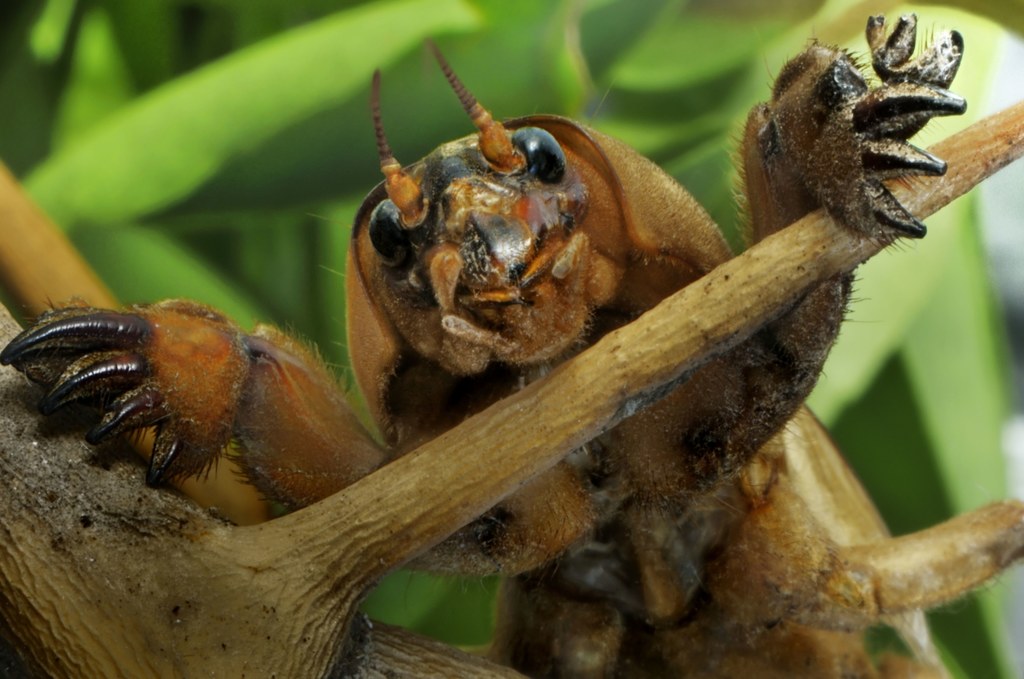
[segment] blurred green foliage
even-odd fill
[[[223,308],[242,323],[273,321],[313,340],[345,377],[343,270],[348,226],[361,197],[380,180],[367,101],[372,70],[383,70],[383,112],[392,147],[405,163],[472,129],[422,43],[435,39],[473,93],[499,117],[548,112],[574,116],[623,139],[664,166],[697,195],[738,244],[732,154],[737,130],[751,104],[766,97],[772,74],[813,35],[863,50],[860,34],[868,13],[901,11],[891,3],[640,0],[390,0],[373,2],[304,0],[6,0],[0,17],[0,154],[125,302],[189,296]],[[862,270],[855,308],[812,404],[834,432],[896,533],[915,530],[1004,495],[998,436],[1008,406],[1001,330],[986,277],[972,202],[968,197],[930,220],[929,238],[878,258]],[[372,614],[465,645],[488,639],[494,583],[396,574],[366,604]],[[965,676],[1009,676],[997,589],[932,615],[941,643]],[[922,26],[955,26],[967,36],[967,59],[955,87],[973,101],[983,96],[999,27],[974,17],[931,9],[923,11]],[[1021,0],[989,0],[974,9],[1019,31],[1024,23]],[[962,124],[943,121],[942,136]]]

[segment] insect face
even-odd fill
[[[459,374],[477,373],[493,360],[510,364],[530,364],[547,360],[565,351],[581,337],[593,305],[593,294],[588,294],[590,240],[581,223],[587,211],[587,187],[569,152],[549,130],[524,122],[510,129],[497,122],[469,94],[442,60],[442,67],[479,133],[441,146],[418,163],[404,169],[394,158],[385,139],[378,106],[374,109],[384,186],[368,200],[357,225],[367,236],[355,234],[360,252],[358,257],[379,304],[389,311],[396,330],[416,349]]]
[[[508,304],[532,305],[538,284],[545,275],[563,279],[571,271],[571,262],[564,261],[572,241],[573,227],[585,208],[585,192],[574,172],[566,172],[564,153],[550,134],[538,128],[525,128],[516,132],[531,140],[541,138],[549,147],[521,169],[511,173],[498,173],[488,166],[474,139],[465,139],[440,147],[409,173],[420,176],[428,209],[426,219],[414,228],[398,232],[394,204],[388,199],[379,204],[371,216],[370,233],[382,261],[390,266],[396,289],[414,289],[431,280],[433,263],[439,256],[451,261],[441,290],[435,288],[432,302],[445,306],[453,302],[444,298],[444,288],[454,289],[454,304],[471,313]],[[410,250],[412,257],[400,257],[404,250]]]
[[[382,200],[372,211],[368,226],[370,239],[381,264],[381,274],[393,295],[421,308],[437,308],[442,331],[468,343],[491,350],[495,358],[517,362],[522,359],[508,350],[521,344],[519,335],[526,316],[532,333],[542,330],[534,345],[543,343],[561,350],[565,345],[563,327],[548,316],[562,313],[562,304],[553,299],[554,295],[571,304],[583,268],[580,263],[587,237],[574,229],[586,210],[586,191],[577,173],[567,166],[565,153],[550,132],[534,127],[524,127],[509,135],[526,162],[511,172],[497,171],[486,159],[475,136],[441,146],[406,172],[419,184],[426,207],[424,219],[410,228],[402,224],[400,211],[391,199]]]

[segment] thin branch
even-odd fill
[[[304,544],[307,556],[317,551],[325,564],[331,563],[341,543],[355,535],[364,547],[362,572],[369,582],[419,554],[482,513],[580,445],[616,424],[648,395],[743,341],[818,282],[852,269],[884,247],[878,241],[837,226],[820,210],[765,240],[659,304],[635,322],[611,334],[554,372],[335,496],[315,506],[252,529],[253,536],[290,533],[320,536],[314,544]],[[949,162],[946,177],[915,181],[911,187],[896,187],[897,195],[917,216],[927,217],[1024,153],[1024,102],[972,126],[931,149]]]

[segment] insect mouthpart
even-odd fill
[[[467,306],[532,305],[537,286],[548,278],[563,280],[575,269],[580,240],[573,235],[575,214],[561,211],[568,205],[577,206],[574,201],[566,201],[564,195],[531,191],[520,194],[514,201],[491,205],[489,210],[467,210],[461,226],[449,227],[450,231],[460,233],[459,254],[463,266],[460,277],[460,285],[464,293],[459,300]]]
[[[517,286],[535,250],[536,240],[530,227],[521,220],[496,214],[472,213],[459,251],[466,265],[462,273],[466,282],[472,287],[498,287]]]

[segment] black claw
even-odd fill
[[[7,365],[24,360],[30,354],[47,349],[72,349],[79,351],[136,347],[146,339],[150,332],[149,322],[139,316],[109,312],[97,312],[60,318],[48,323],[44,315],[41,323],[21,333],[0,352],[0,363]]]
[[[146,483],[152,487],[158,486],[164,478],[168,469],[184,448],[183,442],[176,438],[166,439],[158,435],[152,454],[147,472]]]
[[[925,237],[927,233],[927,229],[925,225],[908,213],[905,213],[909,219],[902,219],[884,211],[876,211],[875,216],[879,222],[896,230],[909,237],[919,239]]]
[[[965,99],[945,89],[931,86],[903,83],[896,86],[881,88],[873,91],[856,104],[853,113],[854,129],[859,132],[875,132],[883,136],[899,136],[903,138],[909,127],[920,127],[930,118],[935,116],[963,114],[967,106]]]
[[[150,387],[141,387],[123,395],[112,403],[100,422],[85,435],[86,441],[95,445],[111,437],[133,429],[156,424],[167,415],[163,398],[159,391]]]
[[[872,44],[873,64],[876,71],[883,80],[892,75],[895,70],[908,62],[916,46],[917,24],[916,15],[910,14],[901,16],[896,26],[881,48],[876,47],[877,43]],[[884,28],[884,18],[881,24]],[[869,32],[872,27],[869,22]],[[869,33],[869,42],[871,42],[871,37]]]
[[[910,175],[940,176],[946,173],[947,165],[944,161],[930,153],[907,143],[884,139],[868,141],[865,145],[865,149],[862,153],[863,167],[876,178],[881,179]]]
[[[948,33],[950,44],[962,56],[964,48],[964,40],[962,34],[955,30],[953,30]]]
[[[147,367],[143,357],[133,354],[109,357],[91,357],[78,361],[71,366],[39,404],[40,411],[45,415],[51,414],[61,407],[73,401],[95,395],[105,390],[116,389],[120,390],[133,383],[146,374]]]
[[[909,237],[916,238],[923,238],[927,232],[926,226],[915,217],[880,183],[876,183],[868,189],[874,208],[874,214],[879,223],[896,230]]]
[[[945,32],[916,58],[911,59],[916,43],[917,26],[915,15],[902,16],[889,38],[885,38],[885,22],[882,16],[871,17],[868,21],[866,33],[872,56],[873,68],[882,80],[888,84],[906,82],[932,85],[945,88],[952,82],[962,60],[964,43],[961,35],[955,31]]]
[[[884,15],[873,15],[868,18],[866,30],[866,36],[868,44],[872,52],[878,51],[883,46],[885,37],[885,19]]]
[[[957,31],[951,31],[943,34],[920,56],[897,73],[892,74],[887,80],[890,84],[901,82],[921,83],[944,88],[951,84],[959,68],[963,54],[963,38]]]

